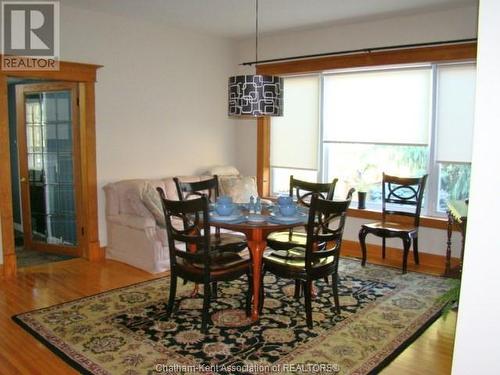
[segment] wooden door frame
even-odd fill
[[[98,230],[97,186],[96,161],[95,108],[95,86],[97,69],[102,66],[97,65],[66,62],[61,61],[58,71],[31,70],[19,71],[6,71],[0,70],[0,171],[0,213],[1,239],[3,255],[3,273],[4,277],[14,277],[17,273],[13,225],[10,158],[7,79],[11,77],[16,78],[26,78],[75,82],[78,84],[79,100],[79,126],[81,166],[81,215],[84,232],[82,244],[83,257],[91,261],[97,261],[105,258],[99,243]]]
[[[78,84],[74,82],[62,81],[46,81],[42,83],[23,83],[15,85],[16,92],[17,144],[18,151],[21,186],[21,206],[24,237],[24,247],[31,250],[37,250],[81,257],[83,252],[80,245],[83,239],[81,220],[81,181],[80,176],[81,170],[80,155],[79,117]],[[26,124],[25,95],[29,93],[50,92],[55,91],[69,91],[71,95],[71,133],[72,151],[74,155],[73,159],[74,193],[76,219],[75,224],[77,246],[71,245],[58,245],[33,241],[31,230],[32,226],[31,209],[31,198],[29,174],[27,157],[28,149],[27,145]]]

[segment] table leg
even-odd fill
[[[191,298],[193,298],[197,296],[199,292],[199,284],[196,283],[194,286],[193,290],[190,295]],[[192,253],[196,252],[197,250],[197,248],[195,244],[188,244],[187,247],[188,251]]]
[[[252,266],[253,288],[252,318],[252,321],[257,321],[259,318],[259,296],[261,279],[262,263],[262,259],[264,251],[266,248],[266,241],[262,239],[258,240],[248,240],[248,246],[250,251],[252,255]]]

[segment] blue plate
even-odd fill
[[[307,217],[303,215],[298,215],[287,217],[279,215],[275,215],[270,217],[269,221],[272,223],[279,224],[306,224],[307,222]]]
[[[226,216],[222,216],[215,213],[214,212],[211,216],[210,214],[210,220],[214,221],[225,222],[230,222],[244,220],[244,217],[239,213]]]
[[[266,217],[262,215],[256,214],[251,214],[247,216],[247,221],[250,223],[262,223],[266,222]]]

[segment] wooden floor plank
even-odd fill
[[[91,295],[108,290],[163,276],[162,274],[152,275],[119,262],[107,261],[91,263],[83,259],[74,259],[20,270],[16,279],[0,280],[0,374],[77,374],[72,368],[12,321],[11,316],[24,312]],[[450,374],[456,316],[452,311],[445,319],[440,318],[384,370],[384,374]]]

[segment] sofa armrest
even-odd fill
[[[129,227],[133,229],[143,230],[148,229],[156,229],[156,221],[152,218],[133,215],[119,214],[121,215],[111,215],[107,216],[107,220],[110,222],[121,225]]]

